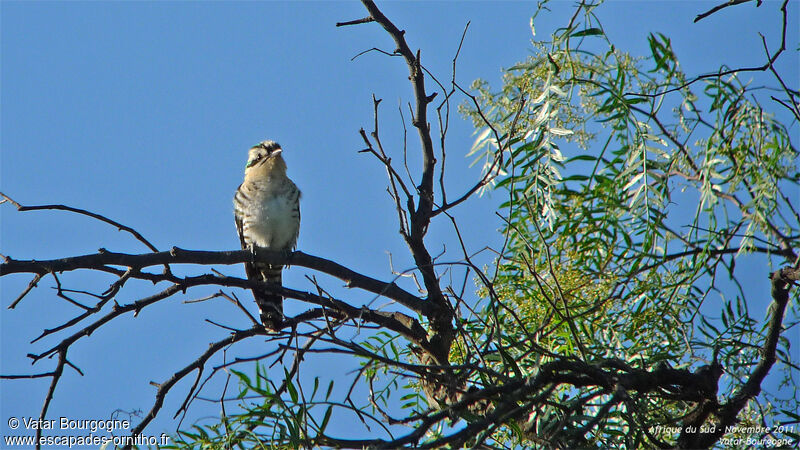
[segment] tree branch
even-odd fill
[[[734,6],[740,4],[749,2],[754,0],[728,0],[727,2],[716,6],[705,12],[698,15],[694,20],[695,23],[727,7]],[[762,0],[757,0],[757,7],[761,6]]]
[[[205,265],[220,264],[228,265],[252,261],[254,255],[248,250],[226,251],[193,251],[174,247],[169,251],[141,254],[114,253],[101,248],[99,253],[51,260],[15,260],[10,258],[0,265],[0,277],[16,273],[30,273],[42,275],[53,272],[62,272],[83,269],[100,269],[109,266],[124,266],[138,271],[149,266],[172,264],[201,264]],[[325,273],[345,281],[348,288],[359,288],[392,299],[416,312],[427,314],[430,310],[430,306],[422,300],[401,288],[393,282],[384,282],[361,274],[330,260],[296,251],[287,256],[284,252],[280,252],[258,249],[255,258],[259,261],[271,264],[289,264],[304,267]],[[175,281],[176,278],[168,276],[162,277],[151,274],[141,274],[164,281]]]
[[[60,210],[72,212],[90,217],[118,228],[118,230],[127,232],[132,235],[149,249],[154,252],[158,252],[158,249],[154,246],[138,232],[132,228],[110,219],[102,215],[85,210],[64,205],[56,204],[47,205],[25,206],[15,201],[0,191],[0,196],[4,199],[0,204],[7,202],[15,206],[19,212],[41,210]],[[169,267],[165,265],[165,271],[169,272]],[[3,274],[0,271],[0,276]]]
[[[786,267],[771,274],[773,302],[770,306],[770,318],[766,338],[760,352],[760,360],[746,381],[728,401],[719,408],[715,415],[719,418],[713,432],[699,432],[691,433],[684,429],[678,440],[678,446],[682,448],[704,448],[712,446],[726,432],[726,428],[736,423],[738,413],[754,398],[761,392],[761,384],[776,361],[776,350],[783,326],[783,319],[789,300],[789,290],[792,285],[796,285],[800,277],[800,269]]]
[[[378,8],[372,0],[361,0],[373,20],[382,26],[394,41],[397,47],[395,53],[402,55],[407,64],[416,102],[412,125],[417,128],[421,143],[423,165],[421,179],[417,188],[419,199],[416,210],[409,211],[411,218],[410,232],[404,238],[414,258],[416,266],[421,273],[428,295],[428,303],[431,308],[426,315],[430,321],[433,334],[431,341],[436,351],[431,355],[440,365],[447,362],[450,347],[454,338],[453,317],[452,307],[443,293],[430,255],[424,243],[424,238],[431,220],[434,203],[433,185],[436,161],[427,115],[427,108],[434,96],[428,96],[425,91],[425,80],[419,52],[414,53],[407,44],[404,36],[405,32],[396,27]]]

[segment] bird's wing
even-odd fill
[[[300,199],[302,195],[301,191],[297,187],[294,183],[291,183],[293,190],[292,194],[294,198],[293,210],[293,214],[296,215],[296,219],[297,225],[295,233],[294,238],[291,245],[291,250],[295,250],[297,245],[297,241],[299,237],[301,216],[300,209]]]
[[[251,248],[246,244],[243,229],[243,219],[237,212],[234,215],[237,232],[240,238],[240,243],[243,250],[247,250]],[[252,262],[244,262],[247,278],[250,280],[262,280],[261,276],[260,271],[257,270]]]

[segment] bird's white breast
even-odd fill
[[[299,217],[297,217],[297,197],[287,190],[276,191],[269,186],[258,186],[255,197],[251,199],[248,212],[249,216],[247,233],[249,240],[258,246],[278,250],[293,249],[296,243],[299,227]]]

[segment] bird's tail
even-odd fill
[[[282,328],[283,314],[283,306],[282,308],[283,299],[280,295],[254,289],[253,292],[255,301],[259,309],[260,316],[262,323],[267,330],[274,331],[278,331]],[[270,266],[263,267],[261,271],[262,279],[267,283],[280,287],[282,284],[282,272],[283,266]]]

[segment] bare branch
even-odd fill
[[[749,2],[754,0],[729,0],[725,3],[723,3],[712,8],[704,13],[699,14],[694,20],[695,23],[727,7],[734,6],[740,4]],[[761,6],[762,0],[756,0],[757,2],[756,8],[757,7]]]
[[[64,205],[56,204],[47,205],[25,206],[15,201],[0,191],[0,196],[13,205],[21,212],[39,210],[60,210],[72,212],[90,217],[118,228],[121,231],[128,232],[145,245],[149,249],[154,252],[159,252],[154,246],[138,232],[132,228],[110,219],[104,216],[85,210]]]
[[[454,337],[452,308],[441,290],[431,257],[423,241],[432,216],[434,201],[433,185],[436,161],[427,114],[427,108],[434,96],[426,95],[424,73],[420,58],[420,50],[415,53],[409,47],[401,30],[385,16],[371,0],[361,0],[374,21],[381,25],[394,41],[397,46],[395,52],[403,56],[407,65],[416,103],[411,125],[417,128],[421,143],[422,159],[422,175],[417,189],[418,199],[416,210],[411,211],[411,221],[409,233],[405,238],[407,244],[413,255],[417,268],[421,272],[428,295],[427,304],[431,307],[425,315],[429,318],[433,332],[432,341],[435,352],[431,354],[440,364],[446,362],[450,347]]]
[[[371,17],[366,17],[364,18],[359,19],[343,22],[338,22],[336,23],[336,27],[338,27],[354,25],[372,22],[375,20]]]
[[[684,430],[679,437],[678,445],[683,448],[711,447],[724,433],[727,427],[736,423],[738,413],[754,398],[761,392],[761,384],[776,361],[776,350],[783,326],[783,319],[789,300],[789,290],[792,285],[796,285],[800,278],[800,269],[787,267],[774,272],[770,277],[772,284],[772,294],[773,301],[770,307],[770,316],[766,338],[760,352],[760,360],[746,381],[729,400],[714,412],[719,419],[713,432],[688,432]]]
[[[122,266],[132,268],[135,272],[150,266],[170,264],[235,264],[251,261],[254,255],[248,250],[214,252],[185,250],[173,247],[170,251],[137,255],[104,251],[94,254],[51,260],[10,260],[0,265],[0,276],[16,273],[31,273],[43,275],[49,273],[71,271],[81,269],[99,269],[109,266]],[[415,311],[425,314],[430,308],[426,302],[404,290],[392,282],[383,282],[356,272],[332,261],[297,251],[292,253],[287,257],[285,253],[259,249],[256,255],[257,260],[272,264],[289,264],[310,268],[333,276],[345,281],[348,288],[359,288],[390,298]],[[138,273],[132,276],[136,278],[155,279],[161,281],[179,281],[177,277]]]
[[[218,351],[243,339],[263,333],[263,327],[259,326],[255,326],[250,329],[234,333],[229,337],[211,344],[207,350],[191,363],[173,374],[169,379],[162,383],[154,384],[157,388],[156,397],[153,405],[150,410],[136,427],[131,430],[131,436],[134,437],[140,435],[147,425],[155,418],[162,406],[165,397],[172,387],[186,375],[195,370],[202,372],[202,369],[208,360]],[[132,447],[128,444],[124,449],[129,449]]]
[[[783,25],[782,30],[781,45],[779,49],[772,57],[768,57],[767,62],[760,66],[743,67],[727,70],[720,70],[715,73],[710,73],[698,76],[678,86],[654,94],[636,93],[625,93],[625,96],[631,95],[635,96],[656,98],[667,94],[673,92],[681,90],[701,80],[709,78],[717,78],[735,73],[748,72],[754,72],[765,71],[769,69],[786,48],[786,30],[788,21],[787,16],[787,8],[788,0],[784,0],[781,10],[783,14]],[[741,3],[752,0],[731,0],[737,3]]]
[[[42,278],[43,274],[37,273],[29,283],[25,290],[8,306],[8,309],[14,309],[19,302],[35,287],[36,287],[39,281]]]

